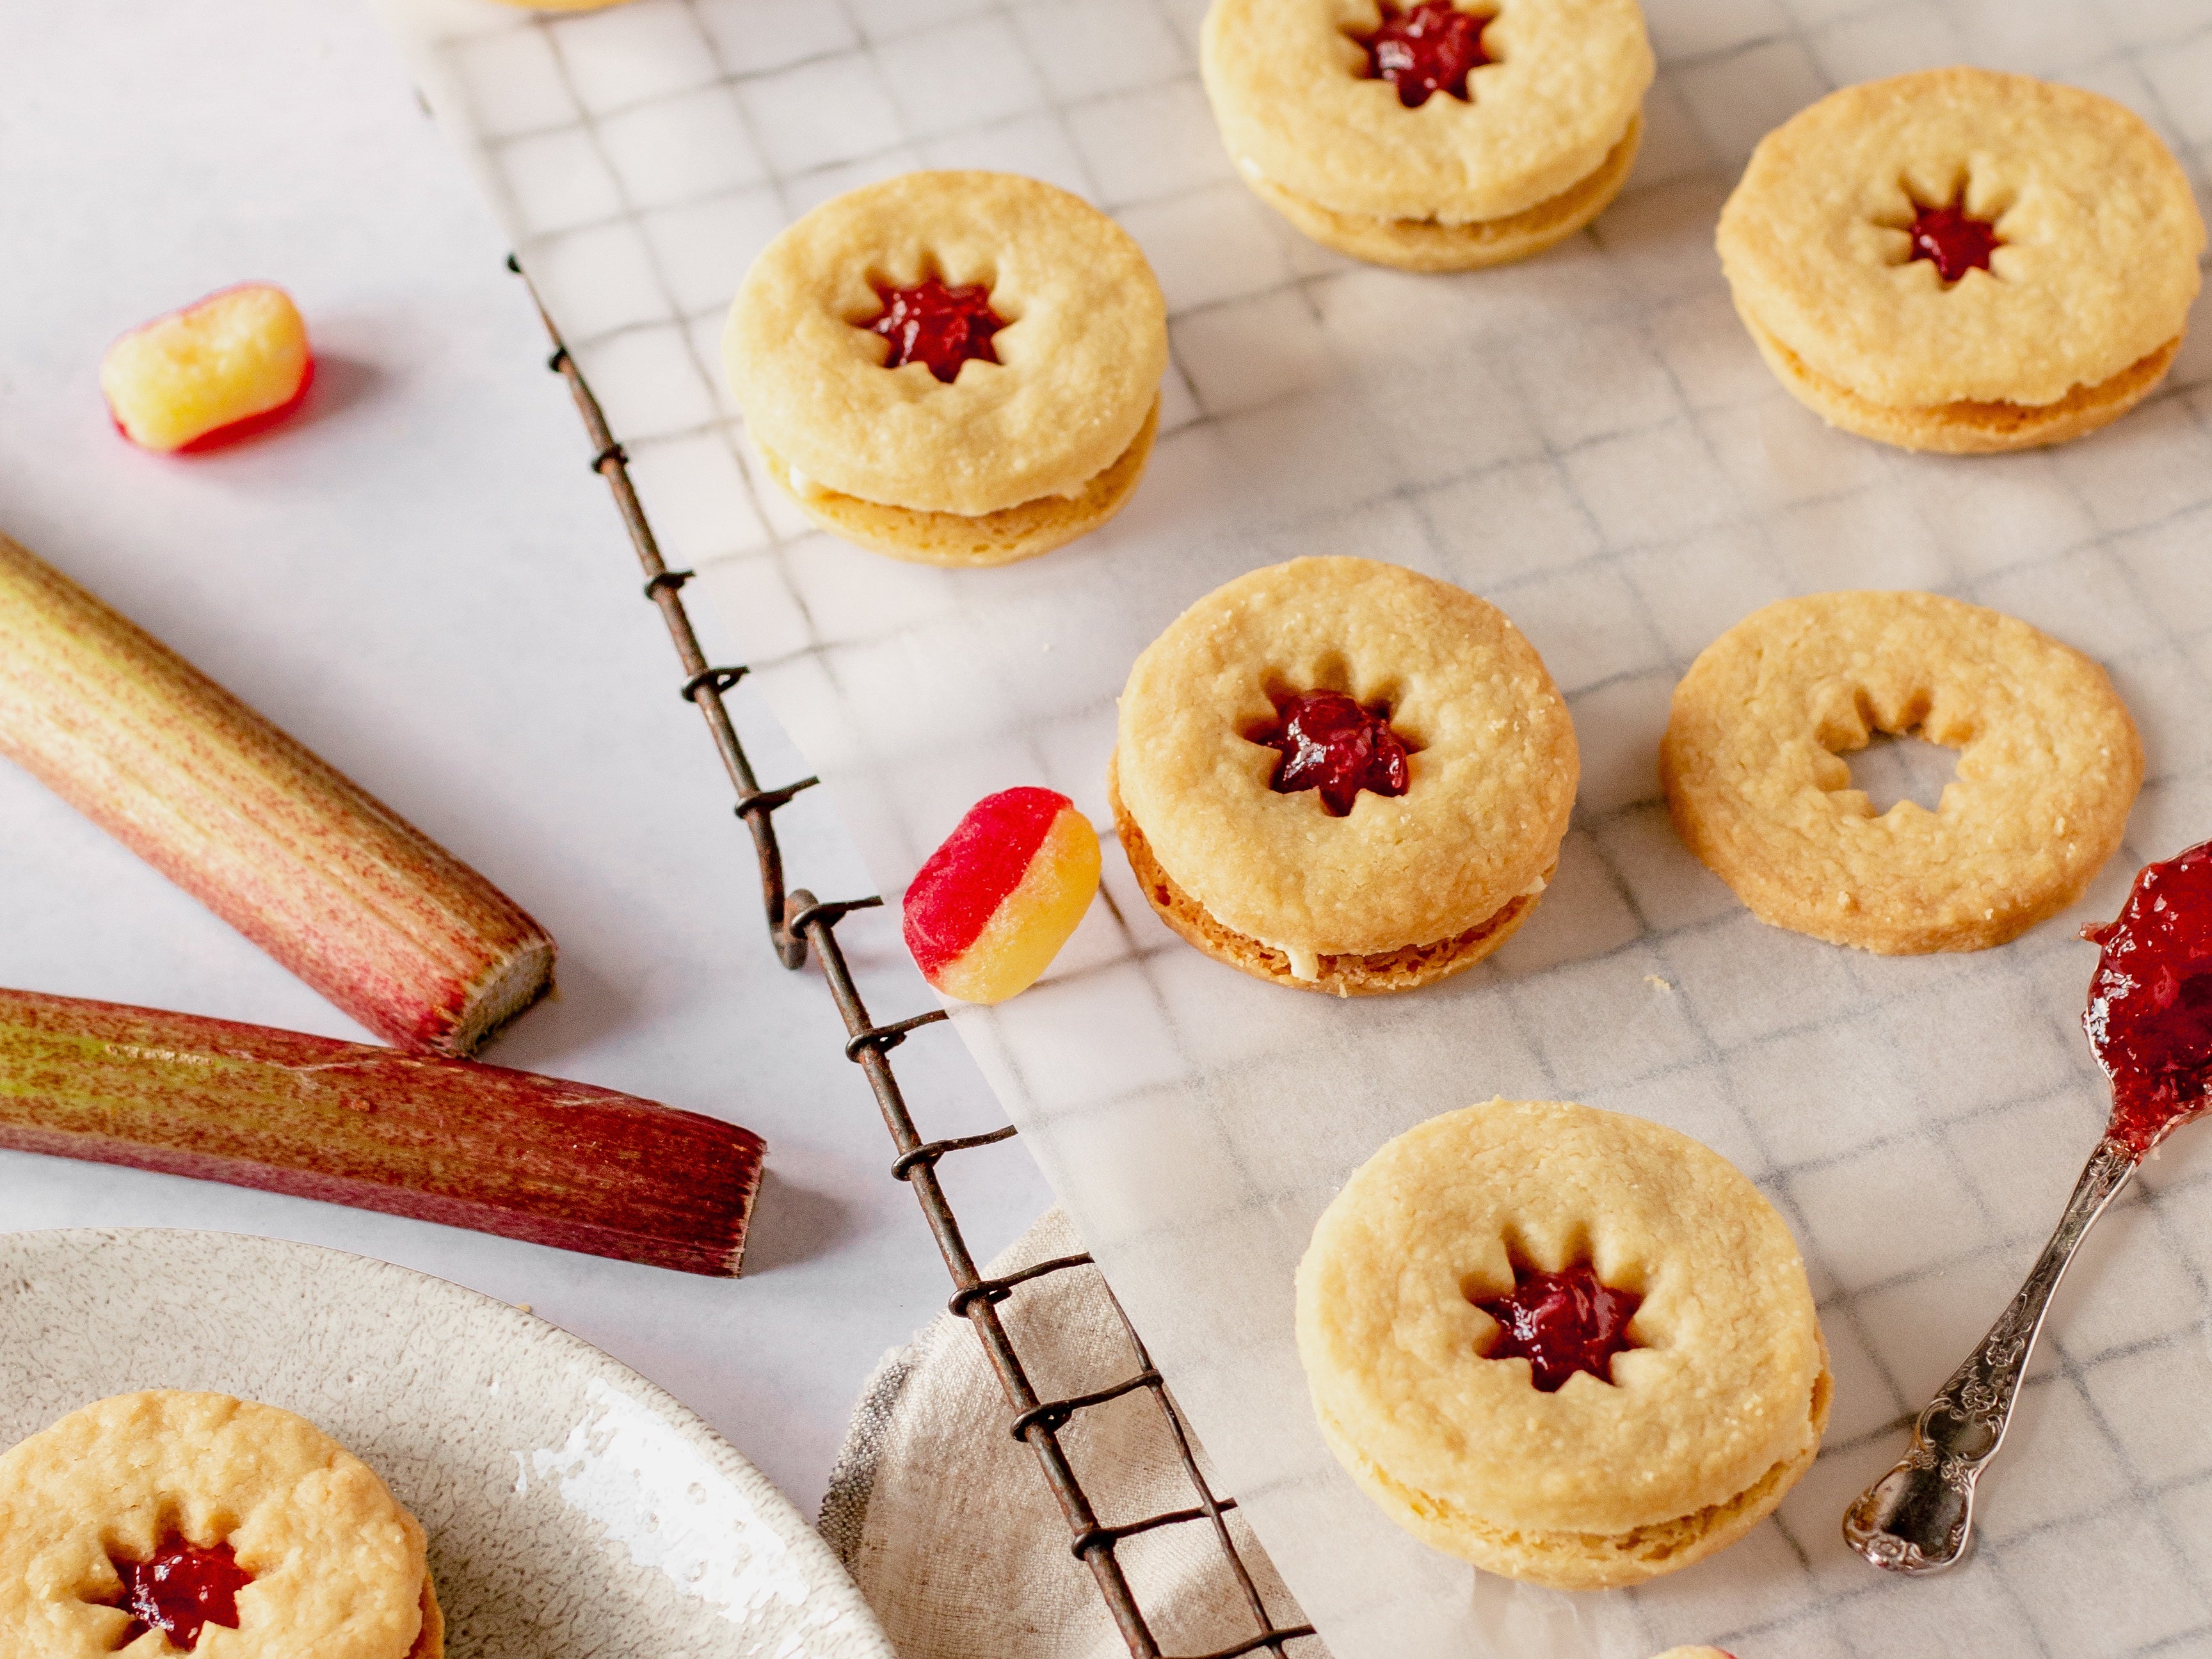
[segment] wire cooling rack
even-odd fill
[[[761,788],[724,699],[748,670],[708,663],[680,592],[695,573],[667,567],[599,404],[542,303],[537,310],[554,347],[547,366],[564,378],[595,450],[590,465],[609,485],[645,574],[643,594],[660,612],[684,672],[679,694],[700,710],[737,798],[733,808],[752,839],[770,942],[783,966],[797,970],[813,951],[848,1034],[843,1053],[866,1077],[896,1151],[890,1173],[913,1189],[955,1286],[948,1310],[968,1322],[982,1345],[1012,1411],[1008,1432],[1031,1449],[1070,1528],[1072,1554],[1089,1569],[1133,1659],[1166,1659],[1117,1554],[1122,1540],[1162,1528],[1200,1523],[1208,1527],[1255,1625],[1253,1636],[1190,1659],[1228,1659],[1263,1650],[1286,1656],[1290,1644],[1316,1636],[1311,1625],[1275,1625],[1224,1518],[1237,1500],[1215,1495],[1196,1458],[1188,1429],[1132,1324],[1101,1276],[1096,1291],[1112,1305],[1136,1356],[1137,1370],[1109,1387],[1067,1398],[1041,1399],[997,1310],[1021,1284],[1093,1264],[1088,1253],[1054,1258],[995,1279],[980,1273],[936,1170],[946,1156],[1008,1140],[1019,1132],[1012,1125],[977,1135],[925,1139],[907,1105],[889,1055],[914,1032],[949,1018],[942,1008],[878,1024],[862,999],[835,932],[850,913],[882,905],[881,896],[823,902],[805,889],[787,889],[774,813],[819,781],[812,776],[773,788]],[[1081,1413],[1143,1392],[1160,1412],[1195,1503],[1111,1525],[1103,1523],[1060,1440],[1060,1432]],[[520,262],[509,256],[508,270],[521,276]]]

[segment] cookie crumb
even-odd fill
[[[532,1304],[526,1302],[513,1304],[516,1310],[526,1314],[530,1314],[533,1312]]]
[[[1674,988],[1669,981],[1657,974],[1649,974],[1644,976],[1644,982],[1656,991],[1671,993]]]

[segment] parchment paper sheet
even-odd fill
[[[1715,212],[1755,138],[1831,86],[1965,60],[2086,83],[2142,111],[2203,179],[2212,136],[2212,2],[2195,0],[1651,0],[1662,68],[1634,182],[1590,234],[1536,262],[1461,277],[1413,276],[1352,265],[1304,242],[1243,190],[1215,140],[1194,71],[1199,0],[647,0],[599,14],[540,20],[483,0],[379,0],[608,410],[672,562],[701,566],[779,716],[823,772],[888,893],[976,797],[1021,781],[1062,787],[1101,823],[1115,697],[1132,658],[1179,610],[1236,573],[1304,552],[1357,552],[1434,572],[1489,596],[1536,642],[1571,701],[1586,759],[1582,801],[1557,882],[1525,932],[1478,971],[1416,996],[1344,1004],[1259,985],[1198,957],[1153,921],[1109,841],[1107,894],[1043,986],[958,1024],[1097,1253],[1276,1562],[1339,1657],[1632,1655],[1709,1639],[1749,1656],[2212,1653],[2212,1133],[2184,1137],[2106,1222],[2069,1286],[1986,1498],[1981,1553],[1944,1580],[1890,1582],[1843,1550],[1839,1510],[1899,1450],[1898,1424],[1944,1376],[2014,1288],[2094,1139],[2104,1098],[2075,1024],[2093,957],[2072,928],[2112,912],[2134,866],[2212,833],[2212,347],[2191,347],[2165,390],[2108,434],[2059,451],[2000,459],[1913,459],[1827,430],[1778,391],[1733,318],[1710,245]],[[1492,1094],[1571,1098],[1659,1118],[1705,1140],[1753,1175],[1792,1222],[1810,1262],[1839,1386],[1828,1449],[1773,1522],[1716,1560],[1637,1592],[1570,1597],[1477,1575],[1401,1536],[1339,1474],[1311,1427],[1291,1335],[1291,1273],[1316,1212],[1356,1162],[1413,1122]],[[1111,209],[1154,260],[1175,318],[1163,439],[1137,501],[1107,531],[1032,563],[967,574],[906,567],[811,533],[748,458],[717,364],[723,308],[752,254],[790,216],[865,179],[922,165],[989,165],[1060,181]],[[2106,660],[2145,730],[2151,769],[2124,853],[2081,908],[2009,948],[1965,957],[1881,960],[1760,927],[1678,846],[1657,805],[1653,753],[1673,680],[1717,632],[1773,597],[1841,586],[1934,588],[2017,614]]]

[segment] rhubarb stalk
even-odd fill
[[[702,1275],[736,1275],[760,1173],[763,1142],[744,1128],[600,1088],[483,1065],[191,1016],[12,990],[0,990],[0,1147],[119,1164],[354,1206]]]
[[[489,883],[143,631],[9,539],[0,535],[0,753],[15,761],[371,1031],[410,1049],[465,1055],[550,989],[555,947],[551,937]]]

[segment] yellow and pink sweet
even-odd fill
[[[248,282],[223,289],[125,333],[111,345],[100,365],[100,386],[117,427],[135,444],[161,454],[210,448],[262,429],[289,415],[306,398],[314,369],[305,321],[287,292],[272,283]]]
[[[1066,796],[1044,788],[1024,786],[989,796],[971,809],[915,877],[904,900],[905,941],[926,978],[943,994],[969,1003],[994,1004],[1012,997],[1036,982],[1079,924],[1100,884],[1101,857],[1097,830]]]

